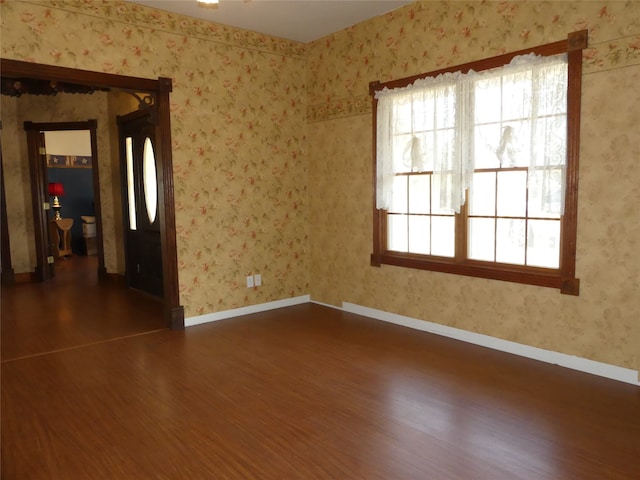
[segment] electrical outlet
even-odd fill
[[[254,284],[256,287],[261,286],[262,282],[261,279],[261,275],[259,274],[255,274],[254,277]]]
[[[253,288],[254,286],[254,277],[251,275],[250,275],[246,277],[246,282],[247,288]]]

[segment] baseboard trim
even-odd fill
[[[107,273],[106,270],[102,271],[99,268],[98,275],[99,281],[109,282],[115,284],[115,285],[126,286],[126,278],[124,274],[116,273]]]
[[[343,310],[344,309],[340,307],[335,305],[321,302],[314,300],[310,300],[310,303],[312,303],[325,307],[339,310]]]
[[[634,370],[539,348],[443,325],[346,302],[342,302],[342,307],[311,300],[310,295],[304,295],[285,299],[187,318],[184,321],[184,326],[189,327],[261,312],[307,303],[313,303],[378,320],[387,322],[500,351],[583,372],[638,386],[640,386],[640,373]]]
[[[37,276],[35,272],[24,272],[22,273],[18,273],[14,274],[14,283],[16,284],[37,283],[38,281]]]
[[[206,314],[194,317],[185,318],[184,325],[188,327],[216,321],[228,319],[240,316],[263,312],[270,310],[292,306],[310,302],[310,295],[304,295],[302,296],[294,297],[280,300],[223,311]]]
[[[468,331],[400,315],[355,304],[343,302],[342,307],[344,311],[391,323],[489,348],[552,364],[634,385],[640,386],[639,372],[634,370],[547,350]]]
[[[0,273],[0,283],[3,285],[14,285],[16,282],[15,277],[16,279],[15,274],[13,268],[3,268],[3,269]]]

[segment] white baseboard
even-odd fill
[[[434,323],[345,302],[341,305],[344,311],[395,324],[439,335],[536,360],[627,383],[640,386],[639,372],[634,370],[595,361],[500,339]]]
[[[185,327],[188,327],[202,324],[236,317],[291,306],[310,302],[310,295],[305,295],[301,296],[295,297],[280,300],[223,311],[206,314],[194,317],[185,318]]]
[[[321,302],[315,300],[311,300],[310,302],[315,304],[329,308],[340,310],[344,310],[344,309],[335,305],[330,304]]]
[[[202,324],[275,309],[307,303],[315,303],[320,305],[419,330],[481,346],[564,367],[631,384],[640,386],[640,377],[638,371],[530,346],[464,330],[438,324],[346,302],[342,302],[342,308],[332,305],[311,300],[309,295],[295,297],[192,317],[185,318],[185,327],[189,327]]]

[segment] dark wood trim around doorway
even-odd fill
[[[169,95],[172,90],[172,80],[168,78],[160,78],[156,80],[118,75],[5,59],[0,59],[0,70],[2,77],[17,78],[25,78],[64,82],[110,89],[118,89],[136,92],[147,92],[155,97],[158,113],[160,146],[156,152],[158,163],[161,167],[158,171],[159,194],[164,293],[163,312],[166,323],[172,329],[184,328],[184,310],[179,301],[177,266],[177,257],[171,140]]]

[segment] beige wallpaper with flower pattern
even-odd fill
[[[167,75],[175,81],[171,96],[180,294],[186,317],[310,293],[314,300],[336,305],[346,301],[633,369],[640,370],[639,217],[636,206],[640,201],[637,161],[639,152],[640,2],[419,2],[306,45],[170,14],[122,2],[57,0],[0,2],[2,29],[1,57],[151,78]],[[577,273],[582,282],[580,297],[565,296],[552,289],[385,266],[370,267],[372,189],[370,100],[367,94],[370,80],[384,81],[564,38],[569,32],[586,28],[590,31],[590,47],[585,56]],[[255,291],[243,287],[244,275],[261,272],[265,286]]]
[[[307,294],[309,290],[308,187],[305,67],[305,48],[302,44],[180,16],[124,2],[104,1],[1,1],[1,57],[147,78],[172,77],[171,109],[180,299],[187,317]],[[245,288],[245,276],[252,273],[261,273],[264,284],[256,290]],[[28,240],[29,232],[25,230],[22,237],[11,244]],[[115,255],[110,268],[118,268]]]
[[[640,213],[640,168],[640,2],[419,2],[308,44],[308,57],[310,184],[311,287],[312,299],[338,306],[344,301],[640,371]],[[590,46],[584,57],[577,262],[577,275],[581,280],[581,296],[567,296],[554,289],[388,266],[370,267],[369,256],[372,250],[372,145],[371,104],[368,94],[368,82],[390,80],[566,38],[569,32],[589,28]]]

